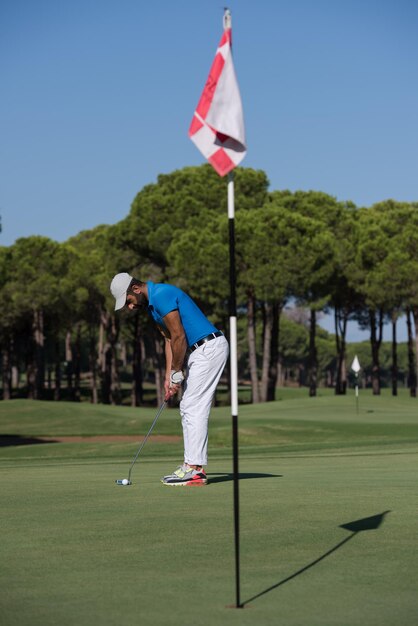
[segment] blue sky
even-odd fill
[[[134,196],[146,184],[156,181],[157,174],[204,162],[203,158],[188,138],[187,131],[222,32],[223,5],[212,0],[161,0],[157,2],[101,0],[0,0],[0,210],[3,228],[0,245],[11,245],[17,238],[39,233],[59,241],[102,223],[114,224],[127,215]],[[317,189],[364,207],[386,198],[418,201],[417,177],[418,171],[418,79],[418,3],[414,0],[286,0],[233,0],[229,3],[233,21],[234,58],[244,106],[248,153],[242,165],[266,171],[273,189]]]

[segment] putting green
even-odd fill
[[[369,398],[374,413],[356,414],[344,398],[336,415],[334,398],[319,398],[320,402],[300,399],[241,409],[241,427],[255,436],[243,448],[240,459],[241,539],[241,597],[244,609],[226,608],[235,602],[231,463],[225,410],[214,411],[211,427],[212,453],[208,472],[211,483],[205,488],[171,488],[160,485],[159,476],[172,470],[181,445],[150,442],[132,473],[133,486],[115,486],[114,479],[126,477],[134,444],[92,443],[7,446],[0,451],[2,558],[0,571],[1,621],[5,626],[108,625],[135,623],[146,625],[285,624],[289,626],[387,626],[415,623],[418,610],[415,579],[418,566],[416,551],[416,406],[404,397],[391,405],[394,412],[390,420],[390,399],[381,403]],[[124,433],[123,423],[132,417],[131,409],[113,408],[116,422],[103,430]],[[178,425],[174,413],[166,412],[159,432],[178,433]],[[42,427],[43,434],[55,434],[53,412],[59,416],[60,405],[50,405],[51,414]],[[32,421],[33,432],[27,434],[15,412],[13,431],[34,436],[42,434]],[[140,421],[141,433],[154,412],[148,410]],[[78,424],[75,408],[73,433],[78,434],[86,424]],[[372,517],[372,522],[350,523]],[[85,455],[86,447],[96,455]]]

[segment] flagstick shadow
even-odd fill
[[[341,525],[340,527],[351,531],[351,534],[318,558],[289,576],[252,597],[241,604],[242,609],[246,605],[290,581],[313,567],[339,549],[345,544],[356,536],[359,532],[369,530],[377,529],[381,524],[386,514],[391,511],[386,511],[382,513],[371,517]]]
[[[208,473],[208,485],[229,481],[234,481],[234,473],[226,473],[222,474],[216,473]],[[282,477],[282,475],[276,475],[264,473],[239,473],[238,479],[241,480],[254,479],[267,478]]]

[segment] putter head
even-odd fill
[[[118,479],[114,481],[116,482],[115,483],[119,485],[126,486],[131,485],[132,483],[130,480],[126,479]]]

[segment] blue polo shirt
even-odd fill
[[[155,322],[164,328],[166,328],[163,320],[164,316],[173,311],[178,310],[185,333],[188,344],[190,346],[211,333],[217,332],[217,328],[210,322],[190,297],[180,289],[175,286],[167,284],[156,284],[151,281],[147,281],[149,306],[148,304],[148,310]]]

